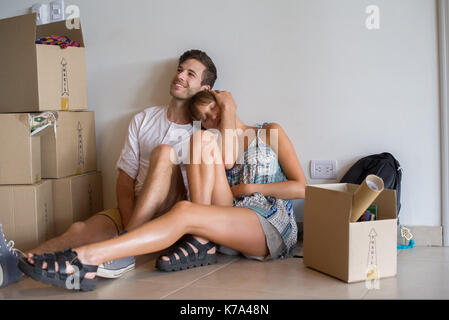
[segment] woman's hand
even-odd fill
[[[231,188],[234,198],[238,198],[240,196],[248,196],[252,195],[255,191],[254,184],[240,184],[232,187]]]
[[[223,119],[228,115],[232,116],[230,117],[235,117],[235,113],[237,108],[237,106],[233,97],[231,93],[227,91],[221,91],[215,90],[217,91],[211,91],[211,92],[214,96],[215,97],[217,106],[220,108],[221,112],[221,119]]]

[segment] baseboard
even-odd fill
[[[414,241],[416,246],[434,246],[441,247],[443,244],[443,239],[442,226],[403,226],[410,230],[410,232],[413,236]],[[408,242],[405,238],[401,237],[399,227],[398,229],[398,244],[408,244],[405,242]]]
[[[439,247],[443,246],[443,237],[442,226],[404,226],[409,229],[412,235],[415,242],[415,246],[434,246]],[[298,239],[302,240],[303,232],[303,222],[297,222],[298,228]],[[398,226],[398,244],[407,245],[408,241],[400,235],[400,231]]]

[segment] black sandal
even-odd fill
[[[73,251],[70,248],[63,251],[58,251],[53,254],[33,255],[34,265],[29,263],[25,257],[20,258],[18,266],[24,274],[37,281],[55,286],[72,290],[90,291],[95,289],[96,287],[97,278],[91,279],[84,279],[86,273],[93,272],[97,273],[98,266],[86,265],[81,263],[78,258],[77,253]],[[76,273],[71,275],[67,273],[66,263],[67,261],[75,267]],[[47,262],[47,270],[42,269],[43,262]],[[59,266],[59,272],[55,271],[56,261]]]
[[[213,242],[209,241],[207,244],[202,244],[193,237],[194,236],[189,235],[182,242],[178,242],[172,247],[176,248],[169,253],[161,255],[157,261],[156,268],[162,271],[166,271],[170,272],[175,271],[184,270],[201,266],[211,265],[217,263],[217,253],[209,254],[208,251],[216,246]],[[199,250],[196,254],[193,249],[189,244],[190,243]],[[163,256],[167,256],[170,260],[170,261],[161,260]],[[185,249],[189,255],[187,257],[181,249],[181,248]],[[175,252],[180,257],[176,260]]]

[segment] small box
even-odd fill
[[[0,143],[1,147],[0,158],[0,185],[27,184],[33,184],[38,183],[41,179],[41,152],[40,148],[41,142],[40,137],[37,136],[31,137],[31,130],[29,118],[30,114],[0,114]]]
[[[35,112],[57,110],[87,110],[87,96],[85,50],[81,26],[77,29],[68,29],[65,21],[56,22],[37,26],[36,21],[37,14],[33,13],[0,20],[0,38],[2,42],[0,49],[0,113]],[[79,43],[81,47],[69,47],[62,49],[57,45],[36,44],[36,39],[52,35],[65,36]]]
[[[22,251],[33,249],[45,241],[50,239],[54,236],[53,219],[53,206],[52,183],[48,180],[44,180],[39,183],[32,185],[22,185],[0,186],[0,201],[1,205],[0,212],[0,219],[3,226],[3,230],[7,240],[13,240],[16,248]]]
[[[55,233],[57,235],[64,233],[73,222],[86,220],[97,212],[103,211],[102,176],[100,172],[95,172],[77,176],[73,176],[60,179],[53,180],[54,217]]]
[[[56,128],[46,129],[47,132],[41,136],[41,148],[42,178],[47,178],[56,179],[89,172],[93,172],[97,170],[96,146],[95,125],[94,112],[90,111],[76,112],[71,112],[57,111]]]
[[[349,283],[361,281],[371,280],[374,273],[378,279],[397,275],[397,223],[396,194],[395,190],[383,190],[374,202],[377,206],[377,221],[350,222],[353,194],[359,185],[342,183],[307,186],[304,208],[304,265],[337,278]]]

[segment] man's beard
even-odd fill
[[[170,92],[171,97],[172,97],[178,100],[188,100],[192,98],[199,90],[195,91],[191,89],[190,89],[185,92],[181,94],[174,93],[171,89]]]

